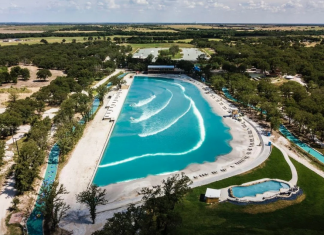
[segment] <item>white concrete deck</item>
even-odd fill
[[[59,177],[59,182],[63,184],[70,193],[64,196],[64,200],[70,205],[72,210],[79,210],[81,206],[76,202],[75,195],[84,190],[91,184],[97,168],[98,163],[99,164],[107,143],[112,132],[115,122],[110,122],[102,119],[107,111],[105,107],[108,103],[107,96],[113,94],[109,93],[104,99],[104,104],[99,109],[96,115],[92,121],[88,123],[83,136],[78,143],[71,154],[68,162],[62,170]],[[124,78],[128,86],[132,84],[133,79],[129,79],[130,75],[128,75]],[[119,102],[124,103],[124,100],[120,99]],[[129,92],[127,88],[126,92]],[[125,94],[124,98],[126,98]]]

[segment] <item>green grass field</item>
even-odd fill
[[[83,39],[86,37],[81,36],[83,37],[39,37],[25,38],[21,39],[24,41],[16,42],[2,42],[4,41],[0,40],[0,45],[3,46],[15,45],[24,44],[32,45],[33,44],[41,44],[40,40],[43,39],[47,40],[49,44],[50,43],[61,43],[64,38],[67,41],[64,43],[71,43],[73,39],[76,39],[76,42],[84,42],[88,41]],[[113,37],[130,37],[132,36],[127,36],[116,35],[112,36],[109,36],[113,42]],[[101,37],[101,41],[102,39],[104,37]],[[88,38],[87,35],[86,38]]]
[[[194,39],[183,39],[179,40],[175,40],[174,42],[179,43],[183,42],[188,43],[192,41]]]
[[[1,39],[0,44],[1,46],[5,46],[22,44],[26,44],[30,45],[35,44],[41,44],[40,40],[43,39],[47,40],[49,44],[50,43],[61,43],[64,38],[66,41],[66,43],[71,43],[72,41],[72,39],[76,39],[77,42],[86,42],[82,39],[85,37],[36,37],[34,38],[27,38],[21,39],[24,41],[16,42],[3,42]]]
[[[222,41],[222,39],[212,38],[207,39],[210,41]]]
[[[15,25],[17,26],[0,25],[0,29],[1,28],[14,31],[54,31],[66,28],[70,28],[74,26],[72,25]]]
[[[298,172],[298,184],[305,193],[294,201],[280,201],[266,205],[254,205],[242,206],[234,205],[228,202],[210,205],[199,201],[199,195],[205,193],[207,187],[212,188],[223,188],[232,185],[236,185],[255,180],[268,177],[286,180],[290,180],[291,176],[291,172],[280,151],[274,149],[268,160],[262,165],[251,172],[236,176],[204,186],[195,188],[185,198],[183,206],[180,206],[176,209],[181,213],[183,220],[183,226],[178,230],[176,234],[210,235],[224,234],[228,235],[243,234],[295,234],[305,234],[309,235],[316,234],[324,234],[324,201],[323,197],[324,193],[324,179],[297,162],[293,160]]]

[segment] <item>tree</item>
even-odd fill
[[[62,43],[65,43],[67,41],[64,39],[62,39]]]
[[[298,111],[298,109],[294,107],[287,107],[286,109],[286,113],[288,117],[289,121],[289,124],[291,124],[291,121],[292,119]]]
[[[276,117],[271,117],[270,120],[271,133],[273,130],[278,130],[280,126],[281,122],[281,119],[280,118],[275,116]]]
[[[179,60],[181,61],[178,61],[177,67],[179,67],[179,68],[184,70],[185,72],[189,74],[193,70],[194,66],[194,64],[192,62],[183,60]]]
[[[72,43],[76,43],[76,39],[72,39]]]
[[[216,91],[221,92],[223,87],[225,86],[226,82],[224,78],[222,76],[216,75],[217,76],[212,76],[211,78],[211,82]]]
[[[48,44],[48,41],[44,39],[41,39],[40,42],[46,44]]]
[[[17,79],[21,72],[21,68],[20,66],[16,66],[12,68],[10,72],[10,76],[12,81],[15,82],[13,81],[17,81]]]
[[[86,190],[76,195],[76,198],[77,202],[84,204],[89,208],[90,214],[92,221],[93,225],[95,223],[96,215],[96,207],[99,205],[105,205],[109,202],[105,199],[106,191],[106,189],[101,189],[96,185],[93,184]]]
[[[179,46],[175,45],[171,46],[169,49],[169,53],[174,57],[178,52],[179,54],[180,50]]]
[[[56,181],[52,183],[43,185],[38,196],[39,198],[38,205],[40,210],[44,216],[44,227],[45,233],[51,231],[55,231],[61,219],[65,216],[67,212],[70,208],[70,206],[66,204],[60,196],[64,194],[69,194],[65,188],[62,184],[59,187],[59,183]]]
[[[143,188],[140,193],[144,196],[142,197],[143,204],[139,206],[130,205],[126,212],[116,213],[113,217],[109,219],[102,230],[95,232],[94,235],[115,235],[134,234],[149,235],[153,234],[158,235],[169,234],[173,233],[182,223],[182,219],[179,213],[175,210],[175,206],[181,204],[185,194],[191,190],[189,186],[192,182],[189,178],[182,173],[181,175],[177,174],[162,181],[162,185],[159,185],[153,189],[149,188]]]
[[[39,78],[45,80],[49,77],[53,76],[51,75],[53,74],[49,71],[51,70],[46,69],[43,69],[39,70],[36,74],[38,79]]]
[[[28,80],[30,77],[30,73],[29,69],[25,68],[24,68],[22,69],[21,69],[20,73],[24,81]]]
[[[4,165],[3,164],[3,160],[5,156],[5,141],[1,140],[0,141],[0,166]]]
[[[13,90],[9,92],[9,101],[12,102],[16,102],[18,100],[19,96],[18,92],[15,90]]]
[[[100,85],[96,90],[98,94],[98,99],[101,101],[99,102],[103,102],[104,97],[105,95],[108,91],[108,90],[107,86],[103,84],[104,85]]]
[[[153,59],[154,59],[154,55],[150,54],[149,54],[145,60],[146,65],[147,64],[151,64]]]

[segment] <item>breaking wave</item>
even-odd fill
[[[152,96],[146,99],[142,100],[132,106],[136,107],[141,107],[148,104],[156,98],[155,94],[154,96],[153,94]]]
[[[177,123],[179,119],[180,119],[187,114],[190,110],[192,106],[190,102],[189,108],[182,114],[170,123],[167,125],[157,130],[144,133],[139,134],[140,137],[145,137],[153,135],[155,135],[168,129],[176,123]]]
[[[133,161],[141,158],[159,156],[178,156],[188,154],[198,149],[203,143],[205,139],[206,135],[206,134],[203,117],[196,106],[195,102],[189,97],[185,94],[183,95],[189,100],[194,113],[198,121],[200,139],[196,145],[190,149],[186,151],[178,153],[155,153],[145,154],[138,156],[131,157],[123,160],[101,165],[99,165],[99,168],[104,168],[121,164]],[[182,85],[174,83],[175,85],[179,86],[182,90],[184,93],[185,89]]]
[[[171,96],[167,102],[160,108],[156,110],[149,110],[143,113],[142,116],[137,119],[133,119],[132,122],[134,123],[138,123],[148,119],[156,115],[166,108],[169,104],[173,97],[173,93],[169,90],[167,89],[171,94]]]

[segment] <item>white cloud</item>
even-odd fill
[[[5,22],[16,21],[20,19],[22,21],[77,21],[112,21],[116,22],[121,21],[172,22],[212,22],[217,21],[216,23],[228,22],[275,23],[303,23],[324,23],[324,17],[321,16],[324,11],[324,0],[37,0],[33,1],[17,0],[3,1],[0,7],[0,21]],[[135,12],[142,10],[141,15]],[[214,15],[217,10],[217,17]],[[118,8],[118,12],[113,10]],[[105,13],[109,11],[109,16]]]
[[[143,5],[147,5],[148,4],[147,0],[133,0],[131,1],[135,4]]]
[[[212,7],[216,8],[220,8],[226,10],[231,10],[229,6],[225,5],[222,3],[220,3],[216,2],[212,4]]]
[[[301,8],[304,6],[302,5],[300,0],[295,1],[291,1],[291,0],[289,1],[288,2],[283,4],[282,7],[282,8],[287,9],[294,9]]]
[[[86,2],[85,6],[86,4],[85,8],[88,10],[92,8],[92,3],[90,2]]]
[[[239,5],[242,9],[251,10],[258,10],[269,11],[274,13],[280,11],[281,9],[282,8],[278,5],[273,4],[269,4],[262,0],[260,1],[249,0],[249,1],[244,3],[240,3]]]
[[[310,0],[304,5],[306,5],[306,9],[310,10],[323,9],[324,9],[324,1],[316,1]]]

